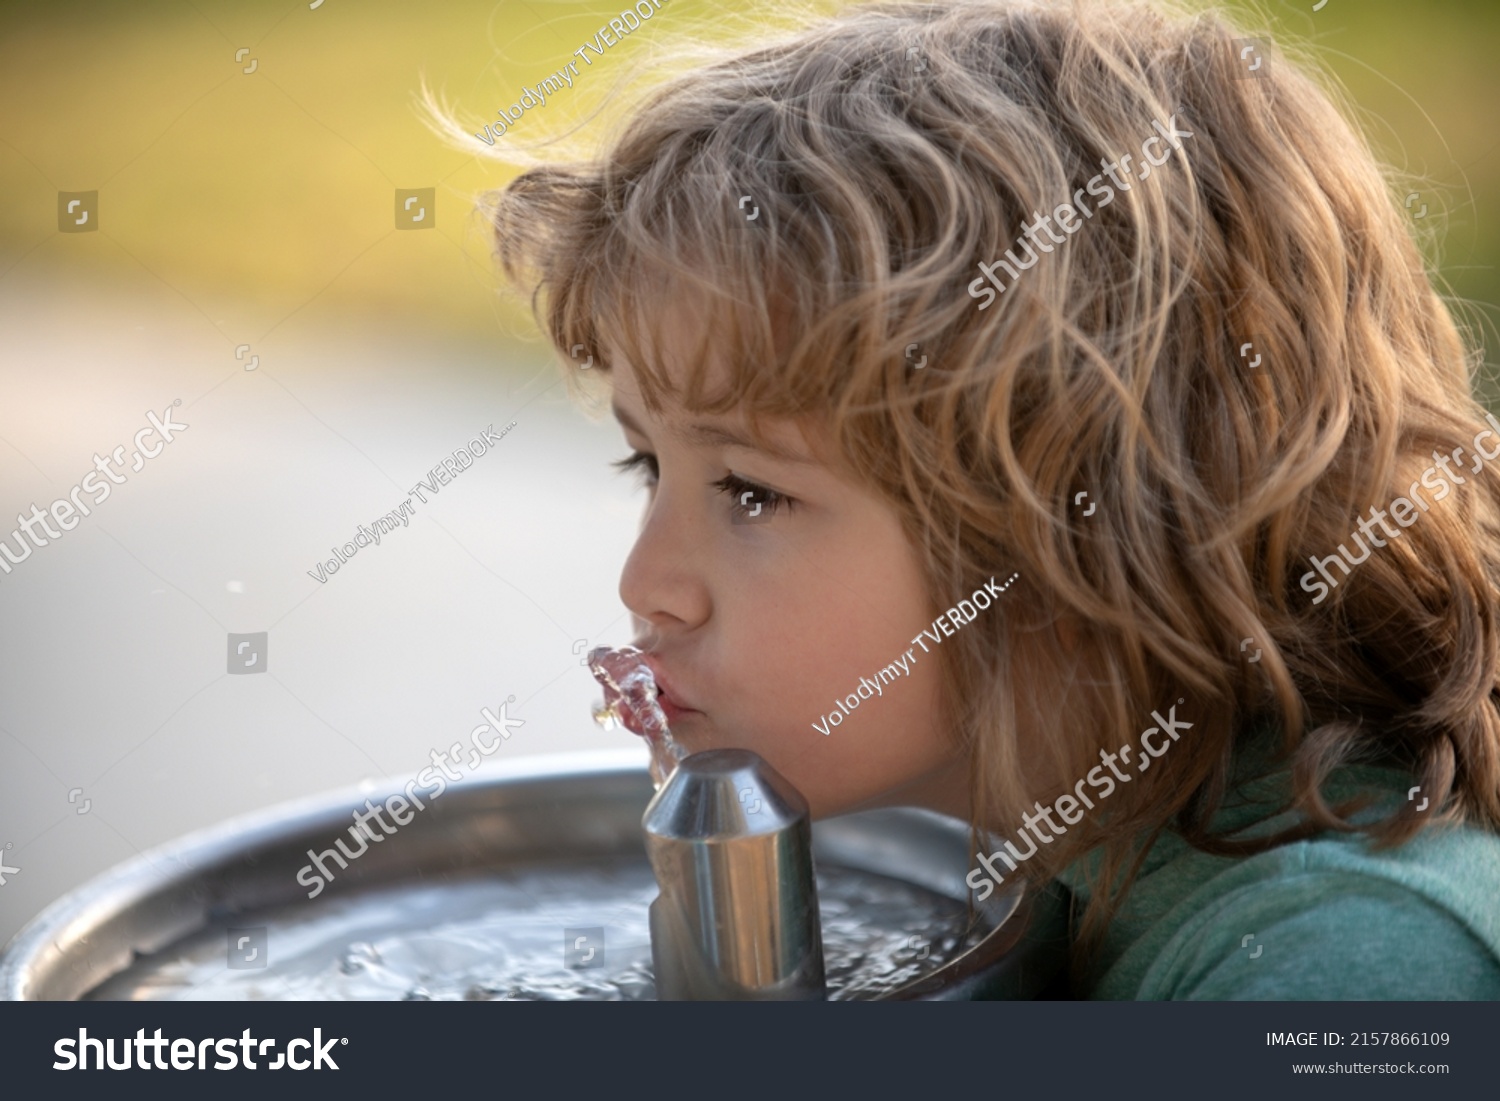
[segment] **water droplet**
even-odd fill
[[[347,975],[355,974],[364,970],[371,964],[377,964],[381,962],[381,958],[377,950],[367,942],[357,941],[350,944],[339,961],[340,970]]]
[[[618,648],[598,647],[588,654],[588,663],[592,673],[605,689],[604,704],[593,712],[595,721],[608,729],[610,720],[645,738],[652,753],[652,772],[658,788],[687,754],[672,738],[666,716],[658,701],[658,690],[653,672],[638,649],[632,646]]]

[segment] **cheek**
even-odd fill
[[[931,622],[920,569],[894,515],[874,501],[850,503],[836,521],[810,518],[786,536],[786,548],[736,563],[734,587],[720,590],[714,607],[720,623],[717,661],[727,693],[716,721],[716,740],[759,752],[807,797],[816,816],[836,814],[908,785],[955,757],[943,716],[938,648],[925,652],[910,640]],[[904,658],[907,669],[874,687],[881,670]]]
[[[828,630],[813,637],[823,644],[805,646],[786,636],[766,640],[750,675],[763,691],[743,699],[738,711],[746,722],[735,743],[759,752],[806,796],[817,818],[839,813],[906,784],[954,759],[955,751],[942,720],[940,671],[937,652],[923,654],[919,646],[907,661],[909,672],[875,686],[880,670],[904,655],[910,643],[887,630],[874,632]],[[834,638],[853,653],[838,653],[831,643]]]

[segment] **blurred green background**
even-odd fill
[[[164,0],[126,5],[75,1],[0,5],[0,262],[0,287],[29,277],[103,281],[124,290],[136,281],[163,281],[205,315],[234,343],[258,341],[312,302],[325,318],[415,325],[483,337],[528,330],[525,308],[498,296],[483,227],[470,209],[474,192],[501,184],[516,170],[445,146],[419,121],[415,98],[421,77],[479,124],[556,68],[626,4],[622,0],[552,3],[542,0],[452,0],[439,6],[380,0],[305,2],[282,0]],[[1419,229],[1440,231],[1427,248],[1456,295],[1489,311],[1500,298],[1500,228],[1489,214],[1500,209],[1500,140],[1494,114],[1500,99],[1500,5],[1491,0],[1332,0],[1222,6],[1248,14],[1250,30],[1310,44],[1351,91],[1382,159],[1425,180],[1418,203],[1430,211]],[[525,116],[501,145],[555,128],[604,98],[623,61],[677,33],[708,34],[781,16],[782,6],[676,0],[582,73],[575,88]],[[65,237],[57,232],[56,192],[98,190],[100,233]],[[436,187],[436,233],[393,229],[394,189]]]

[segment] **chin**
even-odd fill
[[[727,747],[723,742],[712,736],[707,718],[700,712],[680,712],[669,718],[668,725],[672,738],[690,754],[710,749]]]

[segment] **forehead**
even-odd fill
[[[798,406],[774,400],[779,392],[783,397],[796,379],[785,377],[799,332],[805,328],[785,280],[760,274],[751,279],[726,267],[695,263],[684,268],[667,268],[639,259],[594,287],[592,339],[602,347],[608,365],[625,362],[647,374],[641,388],[649,405],[661,389],[684,394],[688,408],[745,397],[764,390],[753,403],[764,410],[779,404],[787,411]],[[690,393],[696,383],[697,399]]]
[[[757,357],[735,326],[746,324],[741,310],[715,309],[715,299],[688,279],[668,281],[659,277],[638,282],[632,316],[601,334],[602,352],[614,392],[613,409],[620,422],[642,434],[658,423],[686,442],[704,447],[749,446],[786,462],[828,461],[828,454],[810,443],[827,435],[817,429],[822,419],[816,415],[788,415],[757,409],[757,396],[766,396],[766,372],[756,370]],[[778,349],[786,343],[785,311],[772,306],[770,321]]]
[[[688,445],[707,449],[738,448],[760,452],[781,462],[797,465],[821,465],[826,461],[817,455],[798,423],[784,418],[762,418],[758,434],[734,417],[695,416],[676,403],[671,403],[654,419],[675,439]],[[611,410],[622,425],[641,436],[652,435],[635,409],[637,403],[628,399],[621,402],[618,389]]]
[[[743,335],[735,332],[737,326],[748,324],[746,302],[729,303],[708,289],[703,281],[654,270],[642,272],[636,269],[625,284],[615,286],[606,305],[609,315],[600,334],[607,365],[646,369],[645,391],[664,389],[682,394],[692,375],[702,373],[706,394],[715,395],[734,382],[731,370],[736,358],[731,345],[744,344]]]

